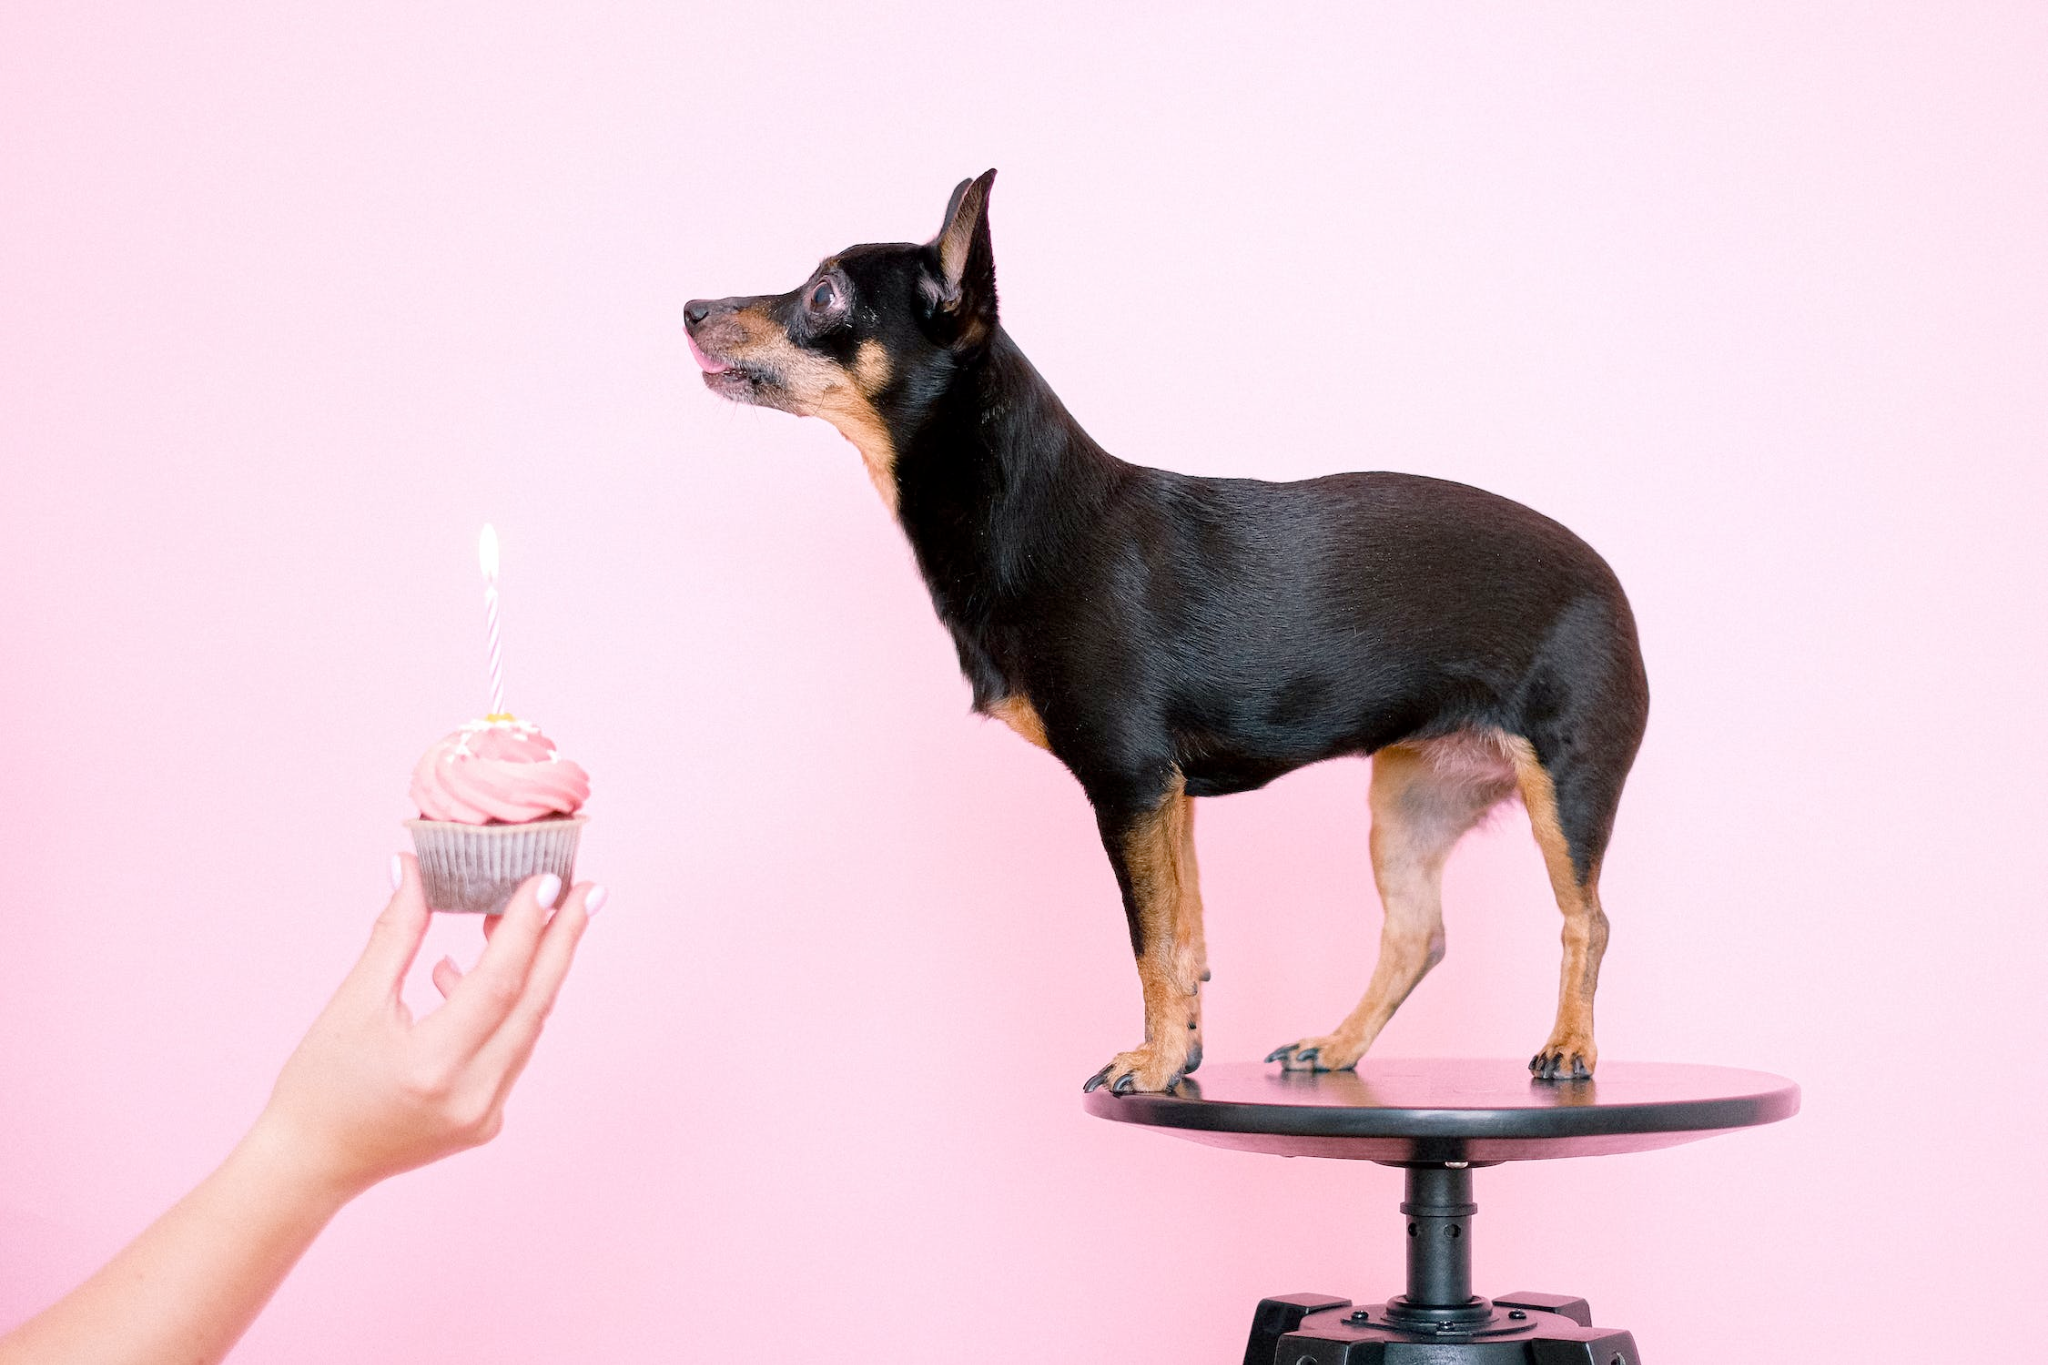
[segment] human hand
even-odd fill
[[[430,921],[414,857],[399,854],[393,858],[394,891],[360,960],[284,1067],[252,1137],[345,1200],[392,1175],[490,1140],[501,1128],[503,1104],[532,1052],[589,919],[606,899],[604,888],[580,883],[550,915],[561,890],[560,879],[551,874],[527,880],[502,916],[486,920],[488,943],[476,966],[466,977],[445,957],[432,974],[447,1003],[417,1021],[399,995]]]

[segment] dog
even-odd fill
[[[1528,1065],[1541,1080],[1586,1079],[1597,1065],[1592,1006],[1609,930],[1597,887],[1619,799],[1647,722],[1648,689],[1631,608],[1609,565],[1568,529],[1518,503],[1465,485],[1398,473],[1347,473],[1295,482],[1196,477],[1120,462],[1091,439],[1001,326],[988,216],[993,169],[954,190],[937,237],[926,243],[858,244],[825,259],[798,288],[781,295],[690,300],[684,307],[690,349],[714,395],[830,422],[851,442],[908,540],[981,714],[998,719],[1067,766],[1090,802],[1123,902],[1142,990],[1146,1037],[1086,1080],[1117,1093],[1169,1091],[1202,1060],[1200,990],[1209,977],[1193,838],[1193,799],[1253,790],[1300,766],[1344,755],[1372,755],[1370,853],[1385,914],[1377,963],[1360,1004],[1332,1031],[1284,1045],[1265,1059],[1297,1072],[1352,1068],[1444,950],[1439,879],[1451,847],[1493,807],[1518,796],[1526,808],[1565,924],[1555,1027]]]

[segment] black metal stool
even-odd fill
[[[1607,1062],[1592,1081],[1534,1081],[1519,1061],[1367,1059],[1356,1072],[1307,1074],[1249,1065],[1217,1066],[1185,1080],[1172,1094],[1118,1096],[1100,1089],[1084,1097],[1088,1113],[1115,1121],[1158,1127],[1195,1142],[1253,1152],[1374,1161],[1406,1170],[1407,1292],[1382,1303],[1358,1305],[1331,1295],[1298,1294],[1262,1299],[1255,1313],[1244,1365],[1642,1365],[1633,1337],[1625,1330],[1594,1327],[1585,1299],[1522,1292],[1489,1301],[1471,1292],[1472,1170],[1507,1161],[1633,1152],[1669,1146],[1790,1117],[1800,1107],[1798,1086],[1775,1075],[1719,1067]]]

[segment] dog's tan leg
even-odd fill
[[[1608,941],[1609,927],[1598,895],[1599,862],[1593,862],[1582,880],[1575,866],[1559,821],[1556,792],[1551,778],[1525,740],[1510,740],[1518,784],[1564,920],[1558,1011],[1551,1035],[1529,1064],[1533,1073],[1546,1079],[1589,1077],[1597,1066],[1593,1005],[1601,962]]]
[[[1182,839],[1182,865],[1185,881],[1185,898],[1181,911],[1193,940],[1198,985],[1211,979],[1204,925],[1204,913],[1199,890],[1199,877],[1194,840],[1194,807],[1192,799],[1188,797],[1186,815],[1181,827]],[[1186,1069],[1192,1072],[1199,1061],[1200,1041],[1197,1029],[1196,1049],[1197,1057]]]
[[[1446,740],[1392,746],[1375,753],[1370,791],[1372,863],[1384,910],[1380,951],[1372,978],[1360,1003],[1333,1032],[1281,1047],[1268,1057],[1290,1070],[1338,1070],[1354,1066],[1424,975],[1443,957],[1445,944],[1441,902],[1441,873],[1451,849],[1490,807],[1514,793],[1514,771],[1498,742],[1488,737],[1459,736]]]
[[[1154,809],[1121,828],[1105,832],[1124,895],[1144,1001],[1146,1039],[1140,1047],[1119,1054],[1089,1080],[1086,1090],[1107,1084],[1117,1093],[1166,1090],[1201,1061],[1199,989],[1204,955],[1200,900],[1192,854],[1192,803],[1175,772],[1169,791]]]

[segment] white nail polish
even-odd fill
[[[593,885],[586,896],[585,907],[586,917],[594,917],[609,899],[608,889],[601,885]]]
[[[536,900],[539,906],[545,909],[553,907],[561,892],[562,884],[560,877],[552,873],[545,874],[536,890]]]
[[[390,857],[389,870],[389,876],[391,888],[394,892],[400,889],[403,883],[404,870],[401,856],[395,853]]]

